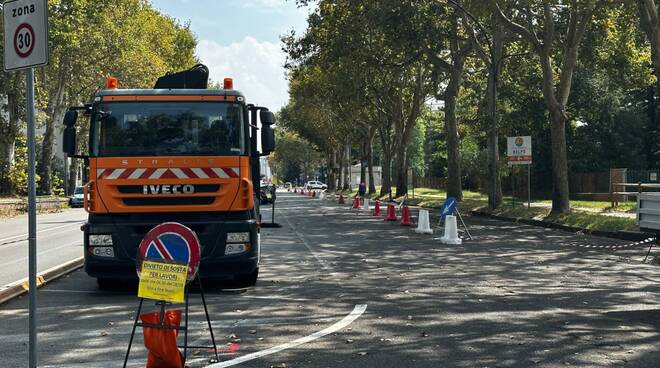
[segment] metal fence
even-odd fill
[[[412,186],[416,188],[424,188],[437,189],[441,190],[446,188],[446,178],[440,177],[418,177],[414,176],[412,179]]]

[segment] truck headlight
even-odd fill
[[[243,243],[250,242],[250,233],[248,232],[237,232],[235,233],[227,233],[227,243]]]
[[[109,234],[90,234],[89,237],[89,245],[92,246],[111,246],[113,245],[112,236]]]

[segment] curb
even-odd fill
[[[78,258],[47,270],[37,275],[37,288],[38,288],[61,277],[82,267],[84,262],[84,257],[80,257]],[[28,292],[28,278],[24,278],[24,279],[17,281],[5,286],[0,292],[0,305]]]
[[[573,233],[580,233],[597,236],[619,239],[629,241],[641,241],[656,236],[656,234],[631,231],[614,231],[592,230],[537,220],[521,218],[518,218],[495,215],[481,211],[471,211],[471,214],[475,216],[488,218],[503,221],[528,224],[529,225],[560,230]]]

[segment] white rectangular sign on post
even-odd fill
[[[10,71],[46,65],[48,61],[48,31],[47,0],[11,0],[5,2],[3,6],[4,36],[4,71]]]
[[[518,137],[507,137],[507,156],[509,165],[526,164],[532,164],[532,143],[531,136],[520,136]]]

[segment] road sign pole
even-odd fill
[[[527,165],[528,167],[528,175],[527,179],[528,193],[527,191],[528,197],[528,209],[532,208],[531,207],[531,163]]]
[[[36,194],[35,171],[35,127],[34,94],[34,69],[30,67],[27,71],[27,135],[28,157],[28,226],[29,290],[29,368],[37,368],[37,323],[36,319],[37,299],[37,286],[36,281],[37,263],[36,216]]]

